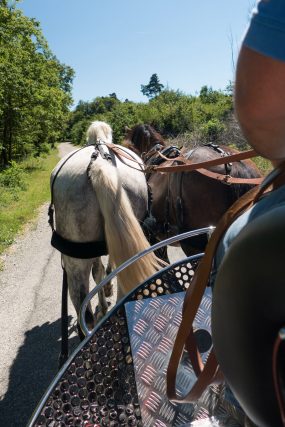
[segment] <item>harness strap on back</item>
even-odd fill
[[[203,145],[211,148],[215,151],[218,152],[221,156],[222,157],[228,156],[229,154],[229,153],[224,151],[220,146],[211,142]],[[226,175],[230,175],[232,167],[232,163],[226,163],[224,164],[225,168],[225,171]]]

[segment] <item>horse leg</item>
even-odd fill
[[[102,281],[105,276],[105,269],[103,264],[101,260],[101,258],[96,258],[92,266],[92,275],[94,280],[96,284],[98,284]],[[99,309],[96,314],[96,320],[99,320],[107,313],[108,309],[108,303],[105,296],[105,290],[101,288],[98,292],[98,295]]]
[[[105,296],[105,297],[109,297],[113,296],[113,284],[111,280],[110,282],[108,282],[104,288]],[[106,270],[106,275],[108,275],[110,274],[112,270],[112,266],[111,265],[110,260],[108,260],[108,264]]]
[[[67,278],[68,284],[69,294],[75,309],[78,317],[80,310],[80,308],[85,298],[89,292],[89,281],[90,273],[92,265],[92,260],[84,260],[68,257],[63,254],[63,264],[67,274]],[[93,329],[95,325],[95,320],[94,315],[92,311],[91,304],[89,304],[86,310],[86,322],[89,329]],[[80,339],[82,336],[79,331]]]

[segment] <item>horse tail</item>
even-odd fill
[[[122,185],[117,169],[112,165],[107,162],[102,163],[94,161],[90,169],[89,176],[94,189],[96,193],[100,209],[104,219],[105,236],[111,263],[117,267],[135,254],[148,248],[149,244],[132,209],[128,196]],[[154,254],[150,253],[124,270],[119,275],[120,283],[124,295],[137,285],[156,272],[159,268],[158,260]]]
[[[101,140],[106,143],[112,143],[112,130],[109,124],[106,123],[101,121],[96,121],[92,122],[87,131],[87,136],[86,140],[88,145],[91,145],[96,143],[98,139]]]

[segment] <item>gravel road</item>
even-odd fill
[[[20,427],[25,426],[39,400],[56,373],[58,365],[58,356],[60,349],[60,310],[62,273],[59,252],[51,247],[50,243],[51,233],[47,217],[48,203],[39,208],[39,214],[36,220],[27,225],[23,234],[19,236],[6,254],[1,257],[5,267],[0,273],[0,297],[1,311],[0,322],[1,334],[0,361],[0,426],[11,427]],[[59,147],[59,158],[75,149],[68,143],[62,143]],[[70,302],[69,306],[70,316],[70,324],[74,324],[75,314]],[[71,347],[75,347],[79,342],[77,336],[73,334],[71,340]]]
[[[45,204],[39,210],[39,214],[36,220],[27,225],[23,234],[19,236],[9,250],[1,257],[4,267],[0,274],[0,296],[1,312],[0,321],[1,335],[0,358],[0,426],[7,427],[24,427],[43,394],[57,372],[58,366],[58,357],[60,350],[60,310],[62,273],[59,252],[50,246],[51,230],[48,224],[47,210],[49,204]],[[79,341],[74,329],[74,324],[76,317],[71,303],[69,303],[70,337],[70,349],[74,349],[78,345]],[[70,143],[62,143],[59,147],[59,158],[74,149]],[[172,259],[181,256],[180,249],[174,248],[170,255]]]

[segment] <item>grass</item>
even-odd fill
[[[262,157],[256,157],[252,159],[258,168],[264,176],[268,174],[273,168],[271,162],[268,160]]]
[[[37,216],[39,207],[50,199],[50,195],[49,180],[51,171],[59,160],[57,148],[45,157],[37,158],[32,158],[23,162],[19,166],[15,165],[14,175],[17,179],[17,183],[13,182],[13,179],[10,179],[11,185],[3,179],[4,173],[0,173],[0,254],[4,252],[13,242],[16,235],[22,231],[25,224]]]

